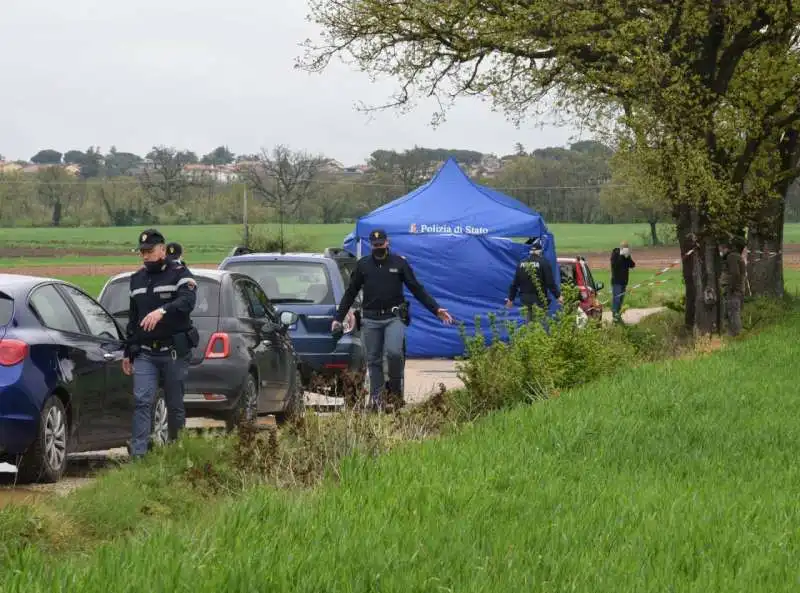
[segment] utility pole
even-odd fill
[[[245,182],[243,192],[243,235],[244,239],[245,247],[249,247],[249,237],[248,214],[247,191],[247,186]]]

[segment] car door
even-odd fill
[[[283,401],[288,390],[292,367],[291,362],[291,343],[287,328],[280,324],[277,312],[260,286],[254,281],[246,280],[245,285],[253,317],[261,326],[261,340],[270,350],[269,356],[274,366],[269,380],[270,400],[275,401]]]
[[[96,341],[87,335],[83,325],[61,291],[52,282],[35,287],[29,296],[29,306],[58,346],[58,358],[56,362],[60,380],[70,396],[70,412],[71,419],[70,442],[77,442],[82,446],[84,442],[90,441],[93,435],[103,435],[102,418],[103,401],[106,385],[105,371],[107,362],[104,351],[100,348]]]
[[[99,438],[106,442],[123,443],[130,435],[134,408],[133,387],[133,378],[124,374],[122,370],[122,361],[124,353],[124,345],[120,328],[109,313],[94,299],[73,286],[59,285],[60,290],[64,293],[81,320],[91,342],[101,351],[105,364],[105,385],[98,423],[101,429],[92,438]]]
[[[254,317],[247,286],[250,280],[243,277],[237,277],[232,280],[233,302],[233,312],[237,325],[237,333],[243,341],[258,369],[259,379],[259,410],[266,407],[266,401],[274,399],[277,360],[267,338],[263,335],[263,327],[265,320]]]

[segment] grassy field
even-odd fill
[[[404,447],[376,460],[353,456],[345,461],[338,478],[311,492],[282,492],[259,487],[237,501],[223,502],[201,520],[176,519],[83,555],[57,558],[31,547],[11,552],[0,574],[0,590],[9,593],[79,590],[83,593],[112,591],[143,592],[289,591],[304,592],[510,591],[768,593],[796,591],[800,572],[800,509],[795,498],[800,485],[800,399],[796,398],[795,341],[800,322],[796,315],[780,326],[709,356],[641,366],[544,403],[495,414],[450,437]],[[96,488],[120,488],[116,514],[111,499],[95,506],[114,528],[137,500],[144,500],[157,516],[160,507],[148,497],[148,487],[171,469],[151,462],[110,474]],[[3,543],[14,526],[13,517],[6,512]],[[80,497],[87,506],[96,498]]]
[[[135,258],[125,253],[135,246],[140,227],[103,227],[99,228],[14,228],[0,229],[0,266],[64,263],[67,259],[73,264],[77,257],[69,252],[85,251],[79,261],[86,264],[113,263],[127,263]],[[626,238],[633,245],[643,245],[641,238],[649,231],[646,224],[599,225],[569,224],[553,224],[549,227],[554,234],[558,251],[562,253],[592,252],[610,249]],[[202,226],[165,226],[160,228],[169,241],[178,241],[185,247],[187,260],[196,263],[217,263],[237,244],[241,242],[241,225],[206,225]],[[354,227],[350,224],[322,225],[287,225],[285,229],[288,240],[300,240],[312,250],[320,250],[330,246],[340,246],[343,239]],[[786,243],[800,242],[800,224],[786,225]],[[277,225],[264,225],[256,228],[261,232],[277,235]],[[7,255],[10,249],[28,251],[19,257]],[[62,249],[66,256],[60,257],[46,250]],[[31,250],[40,250],[43,257],[38,257]]]

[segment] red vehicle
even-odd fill
[[[561,257],[557,258],[560,271],[562,285],[567,284],[576,285],[580,292],[580,308],[588,317],[598,319],[602,318],[603,307],[597,297],[597,293],[604,288],[603,282],[594,280],[587,262],[581,255],[576,257]]]

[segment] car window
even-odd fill
[[[334,304],[334,298],[329,276],[325,265],[321,263],[285,261],[273,261],[249,262],[233,262],[227,265],[225,269],[244,274],[256,280],[269,298],[272,303]]]
[[[589,288],[596,289],[596,285],[588,265],[583,262],[582,267],[585,280]]]
[[[345,289],[350,283],[355,264],[351,263],[339,262],[338,266],[344,283]]]
[[[44,326],[55,330],[76,333],[82,333],[78,322],[62,296],[53,285],[49,284],[35,289],[30,298],[30,305]]]
[[[12,298],[4,293],[0,293],[0,326],[5,326],[9,324],[12,318],[14,309],[14,302]]]
[[[575,268],[574,264],[570,263],[561,263],[560,266],[561,282],[573,285],[576,283],[575,276]]]
[[[249,281],[245,282],[251,308],[254,317],[259,318],[265,317],[273,321],[277,321],[277,315],[267,296],[257,283]]]
[[[242,280],[238,280],[233,283],[233,306],[234,316],[238,318],[250,318],[251,316],[249,298],[246,291],[246,282]]]
[[[119,331],[111,316],[107,314],[99,304],[89,297],[80,291],[70,286],[63,286],[66,292],[78,309],[86,322],[91,335],[98,337],[105,336],[110,336],[116,339],[120,338]]]
[[[215,317],[219,315],[219,283],[213,279],[195,276],[197,284],[195,308],[191,317]],[[107,286],[100,299],[100,304],[116,317],[127,317],[129,313],[130,285],[129,276],[115,281]]]

